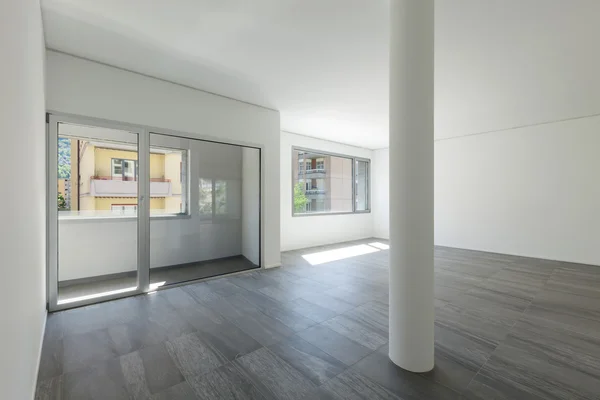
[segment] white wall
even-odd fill
[[[600,185],[599,180],[600,116],[493,133],[438,141],[435,146],[435,204],[436,244],[440,245],[591,264],[600,264]]]
[[[596,114],[600,112],[600,52],[596,51],[600,29],[598,18],[600,14],[600,0],[527,0],[511,1],[509,7],[506,0],[453,0],[435,2],[435,138],[447,138],[482,132],[493,132],[504,129]]]
[[[309,149],[372,159],[372,150],[350,146],[285,132],[281,132],[281,139],[281,250],[285,251],[315,246],[373,237],[373,213],[292,217],[292,147],[296,146]]]
[[[0,133],[5,151],[0,159],[0,166],[4,172],[5,186],[0,202],[3,221],[0,231],[0,262],[2,273],[2,282],[0,286],[0,304],[4,305],[0,332],[0,390],[4,399],[33,399],[46,313],[45,268],[45,221],[46,215],[44,91],[44,46],[40,8],[38,0],[10,0],[0,2],[0,53],[2,57],[2,73],[0,77]],[[11,173],[17,164],[20,169],[19,174]]]
[[[212,138],[218,140],[263,147],[263,190],[262,194],[263,222],[263,266],[268,267],[280,265],[280,253],[279,160],[280,149],[279,113],[274,111],[107,66],[58,53],[49,51],[47,55],[47,109],[55,111],[184,132],[197,135],[201,138]]]
[[[485,134],[440,140],[435,142],[435,243],[438,245],[589,264],[600,265],[600,186],[599,179],[600,117],[593,117]],[[375,151],[374,174],[378,177],[385,175],[388,168],[386,150]],[[377,178],[374,205],[381,209],[387,198],[387,183]],[[389,238],[388,214],[374,213],[374,227],[385,227],[381,233],[376,232],[376,236]]]
[[[259,229],[260,225],[259,210],[260,188],[260,154],[258,149],[243,148],[242,153],[242,254],[249,260],[255,264],[259,265]]]
[[[373,151],[372,170],[372,193],[373,215],[373,236],[378,238],[389,239],[389,149],[379,149]]]

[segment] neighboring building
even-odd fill
[[[305,206],[305,210],[295,212],[349,212],[353,211],[352,196],[353,173],[352,166],[352,160],[348,158],[327,155],[309,151],[293,150],[293,178],[295,184],[300,184],[301,189],[308,201]]]
[[[70,210],[80,215],[120,215],[135,214],[137,210],[138,182],[139,170],[137,157],[139,153],[128,146],[71,139],[71,175]],[[184,166],[187,162],[187,156],[183,150],[151,149],[150,160],[150,209],[152,214],[178,214],[186,210],[181,194],[185,187],[185,179]],[[61,183],[59,178],[59,189]]]

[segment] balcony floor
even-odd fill
[[[238,256],[198,263],[179,266],[166,267],[151,269],[150,274],[150,283],[161,286],[195,280],[252,269],[258,267],[242,256]],[[97,280],[80,283],[74,283],[59,287],[59,294],[58,299],[59,303],[84,296],[97,295],[104,293],[118,291],[136,287],[137,283],[137,277],[136,273],[131,273],[131,275],[112,278],[106,277],[99,277]]]

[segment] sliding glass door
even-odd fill
[[[150,282],[157,287],[180,283],[259,267],[259,197],[260,189],[259,184],[260,158],[258,149],[193,139],[180,136],[150,133],[150,216]],[[164,185],[163,190],[159,190],[158,185]]]
[[[86,118],[49,114],[48,130],[48,297],[50,310],[55,311],[156,290],[166,286],[260,267],[260,149],[207,141],[180,135],[156,133],[149,129]]]
[[[49,119],[48,157],[49,161],[48,178],[49,273],[48,290],[51,311],[125,296],[142,292],[147,281],[140,272],[140,267],[143,263],[143,242],[139,238],[144,233],[142,218],[144,214],[146,182],[138,178],[145,175],[146,158],[141,150],[143,139],[142,130],[78,118],[62,117],[51,115]]]

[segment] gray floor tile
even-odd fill
[[[130,397],[125,379],[121,369],[120,359],[116,358],[98,365],[98,366],[63,375],[63,396],[64,400],[77,399],[104,400],[106,399],[123,400],[129,400]]]
[[[58,376],[44,380],[38,380],[36,387],[36,391],[34,400],[60,400],[65,399],[63,392],[63,383],[64,375],[60,375],[62,376]]]
[[[172,359],[179,370],[186,378],[191,376],[203,374],[215,369],[228,362],[227,358],[205,341],[199,333],[193,333],[165,342],[166,348]]]
[[[364,318],[360,318],[353,315],[343,314],[335,317],[322,323],[323,325],[352,340],[363,345],[371,350],[375,350],[387,343],[388,339],[387,331],[384,330],[375,325],[367,323]]]
[[[254,306],[247,302],[236,300],[230,303],[230,297],[239,296],[237,294],[210,304],[211,309],[216,311],[236,325],[247,334],[263,345],[268,346],[283,340],[287,337],[293,335],[294,331],[283,323],[261,312]]]
[[[198,303],[187,291],[185,291],[181,288],[173,288],[169,289],[162,290],[156,293],[156,295],[163,297],[175,308],[182,308],[195,305]]]
[[[152,396],[151,400],[196,400],[198,399],[188,382],[183,382],[169,388],[162,392],[156,394]]]
[[[149,393],[154,394],[161,392],[184,381],[184,377],[179,370],[166,347],[165,342],[161,344],[144,348],[136,352],[121,357],[121,366],[129,386],[139,388],[144,386],[140,383],[145,383]]]
[[[263,294],[251,291],[241,293],[227,298],[236,307],[241,308],[240,302],[248,302],[255,306],[258,310],[272,318],[279,321],[294,331],[298,331],[303,330],[317,323],[292,310],[286,308],[284,304],[278,302]]]
[[[311,381],[298,371],[266,348],[263,348],[238,359],[234,362],[237,368],[264,394],[275,399],[302,399],[309,391],[317,387]]]
[[[220,289],[213,290],[209,284],[209,282],[202,282],[183,286],[181,289],[188,294],[198,303],[204,303],[213,301],[217,301],[226,296],[216,291]],[[237,290],[242,288],[236,287]],[[234,287],[236,285],[230,284]]]
[[[300,314],[318,323],[332,318],[338,314],[336,312],[329,309],[310,302],[299,297],[298,299],[284,303],[287,308]]]
[[[357,372],[382,386],[404,400],[417,400],[426,399],[430,400],[451,399],[460,399],[460,395],[456,392],[447,387],[437,383],[420,375],[409,372],[398,367],[389,360],[386,347],[384,347],[378,351],[374,352],[360,361],[351,368],[351,370]]]
[[[256,290],[268,286],[273,285],[278,283],[278,281],[274,279],[269,278],[267,275],[256,272],[234,276],[228,278],[230,282],[247,290]]]
[[[335,394],[336,398],[343,399],[384,399],[388,400],[395,399],[400,399],[389,390],[353,370],[349,370],[336,378],[328,382],[322,387],[326,392]]]
[[[222,354],[226,359],[230,361],[256,350],[263,346],[259,342],[244,332],[234,324],[228,321],[224,321],[217,329],[209,329],[201,331],[198,334],[204,341]]]
[[[557,268],[549,279],[545,288],[554,291],[559,291],[591,297],[600,297],[600,277],[597,271],[584,268],[570,267],[572,268]]]
[[[560,312],[583,318],[600,321],[600,298],[583,296],[559,291],[543,290],[536,296],[532,304],[536,306],[548,309],[556,312]]]
[[[39,368],[38,373],[38,380],[40,381],[45,380],[62,375],[63,371],[63,340],[45,340],[42,348]]]
[[[312,303],[328,309],[337,313],[343,313],[357,307],[353,304],[351,304],[343,300],[332,297],[323,293],[313,293],[302,296],[302,299]]]
[[[283,342],[269,347],[270,350],[282,359],[295,368],[314,383],[320,385],[344,371],[347,368],[345,364],[300,338],[295,336]]]
[[[583,373],[600,380],[600,338],[584,335],[562,327],[543,325],[538,322],[523,318],[509,333],[505,343],[535,357],[545,360],[554,365]]]
[[[264,399],[265,397],[238,369],[231,364],[227,364],[205,375],[193,377],[187,380],[190,386],[198,399],[203,400],[227,399],[242,400],[255,400]]]
[[[598,338],[600,338],[600,321],[579,316],[563,310],[559,311],[543,307],[539,307],[534,304],[532,304],[523,315],[522,317],[535,322],[542,326],[548,326],[565,328],[579,333]]]
[[[86,333],[66,336],[63,340],[63,368],[65,373],[72,372],[93,366],[101,362],[115,358],[122,354],[118,350],[109,334],[107,328]]]
[[[561,365],[556,365],[543,358],[535,357],[520,348],[504,343],[496,349],[487,362],[474,379],[476,382],[483,381],[486,385],[503,392],[511,392],[518,393],[518,399],[536,396],[545,399],[596,399],[600,393],[600,381],[588,375]]]
[[[440,327],[456,332],[464,336],[470,337],[475,341],[487,344],[491,346],[496,346],[505,339],[509,331],[517,321],[492,318],[487,314],[476,309],[467,309],[450,303],[442,307],[437,309],[435,324]]]
[[[347,365],[352,365],[370,353],[370,349],[358,343],[353,341],[323,325],[317,325],[300,332],[296,335]]]
[[[484,364],[498,344],[485,340],[481,340],[476,336],[470,334],[464,331],[448,329],[437,325],[435,327],[435,368],[431,373],[423,375],[460,392],[464,390],[474,376]]]

